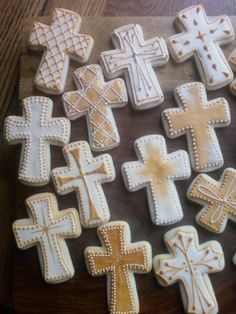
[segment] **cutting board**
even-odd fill
[[[133,242],[143,240],[150,241],[154,255],[167,252],[162,238],[164,233],[174,227],[185,225],[193,225],[198,229],[200,242],[216,239],[221,243],[225,254],[226,264],[224,271],[210,276],[216,295],[221,313],[235,313],[236,281],[236,268],[232,262],[233,255],[236,251],[236,225],[229,222],[224,233],[217,235],[207,231],[195,223],[195,217],[201,207],[186,199],[186,190],[196,175],[194,171],[190,179],[176,183],[184,213],[184,218],[177,224],[165,227],[158,227],[151,222],[145,189],[132,193],[127,191],[124,186],[120,169],[122,162],[136,160],[133,145],[135,139],[148,134],[160,134],[165,135],[160,117],[163,110],[169,107],[176,106],[173,95],[173,88],[187,82],[200,80],[193,59],[181,64],[175,64],[171,58],[167,66],[155,68],[166,99],[160,106],[144,111],[135,111],[130,104],[123,108],[113,110],[121,139],[120,145],[109,152],[114,160],[116,172],[116,181],[103,185],[111,213],[111,220],[124,220],[128,222],[131,228]],[[100,246],[95,229],[83,229],[82,235],[78,238],[67,241],[75,269],[75,276],[70,280],[62,284],[50,285],[45,283],[42,277],[36,247],[23,251],[15,248],[13,279],[13,305],[16,313],[51,313],[66,314],[79,313],[84,314],[99,313],[103,314],[108,312],[106,300],[106,276],[95,278],[88,276],[83,255],[86,247],[92,245]],[[94,49],[88,63],[97,63],[100,52],[113,48],[110,38],[113,29],[131,23],[138,23],[143,27],[145,39],[160,35],[166,39],[170,35],[176,33],[172,17],[108,17],[104,18],[83,18],[81,32],[91,35],[95,41]],[[145,314],[164,313],[178,314],[183,313],[183,309],[178,284],[166,288],[159,286],[152,271],[149,275],[136,275],[136,279],[140,304],[140,312]],[[30,95],[42,95],[50,97],[54,103],[53,116],[64,116],[61,100],[61,96],[53,96],[42,93],[33,87],[33,79],[43,53],[31,52],[27,46],[27,39],[32,26],[33,19],[24,21],[22,37],[22,49],[19,96],[20,100]],[[230,126],[216,131],[225,160],[224,167],[209,174],[217,180],[225,167],[236,167],[236,98],[229,93],[228,86],[216,91],[208,92],[208,98],[213,99],[220,96],[227,99],[231,108],[232,122]],[[51,192],[56,193],[51,182],[47,185],[42,187],[28,187],[17,183],[15,218],[22,218],[27,217],[24,201],[28,196],[42,192]],[[81,140],[88,140],[88,136],[85,117],[72,122],[71,142]],[[60,209],[64,209],[77,206],[75,192],[64,196],[57,195]],[[176,139],[166,139],[169,154],[178,149],[187,149],[185,135]],[[52,168],[66,165],[60,147],[51,147]],[[81,65],[72,61],[65,91],[76,90],[72,77],[73,71]],[[223,48],[227,57],[234,48],[236,42]],[[49,23],[49,16],[37,19],[44,23]],[[235,29],[236,29],[236,17],[230,17]],[[15,161],[19,161],[20,146]],[[17,110],[20,115],[21,110],[19,105]]]

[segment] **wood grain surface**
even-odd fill
[[[121,109],[113,110],[121,138],[121,145],[108,152],[112,155],[115,165],[117,178],[114,182],[104,185],[104,189],[111,212],[111,220],[125,220],[131,225],[132,241],[146,240],[151,243],[154,255],[167,252],[162,239],[164,233],[174,227],[182,225],[194,225],[199,233],[200,242],[216,239],[222,244],[225,254],[226,266],[224,271],[210,276],[220,308],[220,313],[234,313],[235,295],[236,290],[235,273],[236,269],[232,262],[233,255],[236,250],[235,234],[236,228],[235,224],[229,222],[225,232],[220,235],[215,235],[195,224],[195,216],[201,207],[187,200],[186,191],[196,172],[192,174],[191,179],[176,183],[184,213],[184,219],[177,224],[166,227],[158,227],[152,224],[150,218],[145,188],[132,194],[125,189],[121,175],[120,166],[124,161],[137,160],[133,148],[133,141],[141,136],[149,134],[160,134],[165,135],[160,117],[162,111],[166,108],[176,106],[173,96],[173,89],[177,86],[189,81],[200,80],[194,63],[192,59],[182,64],[176,64],[171,60],[167,65],[161,68],[155,68],[165,95],[165,102],[158,107],[144,111],[135,111],[130,104]],[[13,308],[16,313],[47,313],[70,314],[81,313],[85,314],[94,313],[98,314],[107,313],[106,292],[106,277],[93,278],[88,275],[85,265],[83,254],[85,248],[90,245],[100,245],[95,229],[83,229],[82,235],[77,239],[67,240],[75,270],[75,277],[67,282],[57,285],[49,285],[45,283],[41,275],[36,247],[25,251],[15,250],[13,274]],[[172,22],[173,18],[159,17],[113,17],[98,17],[92,19],[84,17],[81,31],[94,37],[95,45],[89,63],[96,63],[100,52],[112,48],[110,36],[113,29],[131,22],[141,24],[147,39],[159,34],[166,38],[175,32]],[[150,314],[159,313],[181,314],[183,310],[178,285],[163,288],[159,286],[152,271],[149,275],[136,275],[140,304],[140,313]],[[22,50],[19,98],[23,98],[32,95],[44,95],[34,88],[32,82],[41,57],[41,53],[30,52],[27,47],[28,34],[31,28],[32,20],[27,20],[24,26]],[[235,98],[231,95],[227,87],[216,91],[208,92],[209,100],[223,95],[229,102],[233,121],[229,127],[216,130],[225,160],[224,168],[230,166],[236,168],[234,135],[236,131],[236,115]],[[52,183],[42,187],[27,187],[17,183],[16,192],[16,213],[15,218],[27,217],[24,202],[26,197],[36,193],[49,191],[55,193]],[[85,117],[72,122],[72,129],[71,142],[79,140],[88,140]],[[64,196],[58,196],[60,209],[76,206],[77,202],[75,192]],[[185,136],[173,140],[167,139],[168,152],[172,152],[178,149],[187,149]],[[65,165],[65,161],[59,148],[53,147],[52,152],[52,168]],[[63,116],[64,112],[61,103],[61,96],[49,96],[54,102],[54,116]],[[78,65],[72,62],[67,83],[66,90],[75,90],[75,86],[71,75]],[[210,173],[215,179],[219,178],[223,168]],[[225,46],[224,51],[227,56],[236,44]],[[48,17],[37,19],[45,23],[50,22]],[[236,17],[231,17],[232,24],[236,27]]]

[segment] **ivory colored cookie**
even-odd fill
[[[160,135],[148,135],[135,140],[134,147],[139,161],[127,162],[122,165],[122,172],[125,185],[129,191],[136,191],[145,187],[147,191],[150,213],[153,223],[157,225],[169,225],[177,222],[183,218],[183,214],[182,209],[176,188],[174,182],[176,180],[183,180],[189,178],[191,174],[191,169],[188,155],[184,150],[179,150],[170,154],[167,154],[166,143],[164,137]]]
[[[23,98],[22,105],[23,116],[8,116],[5,121],[5,138],[9,144],[22,144],[20,163],[18,175],[18,179],[24,184],[29,185],[39,186],[47,184],[50,179],[51,164],[50,151],[50,145],[62,146],[68,143],[70,138],[70,121],[65,118],[51,118],[52,113],[53,103],[49,98],[38,96],[32,96],[24,99]]]
[[[29,45],[31,49],[38,50],[45,50],[42,59],[35,77],[34,83],[38,89],[51,94],[59,94],[63,92],[65,87],[69,66],[69,60],[70,58],[78,62],[83,63],[87,62],[92,51],[94,41],[89,35],[78,34],[81,24],[81,19],[79,15],[69,10],[56,8],[53,12],[52,21],[50,26],[37,22],[34,23],[32,32],[30,33],[29,40]]]
[[[145,241],[133,243],[130,243],[131,239],[129,225],[123,221],[117,221],[113,222],[109,222],[98,228],[98,235],[103,247],[87,247],[85,250],[85,258],[88,271],[91,276],[96,276],[107,275],[107,295],[109,310],[111,314],[134,314],[139,313],[139,303],[134,273],[146,273],[150,272],[151,268],[152,253],[150,244]]]
[[[201,5],[195,5],[181,11],[177,14],[175,22],[176,22],[177,27],[183,32],[168,38],[168,46],[175,61],[180,63],[192,57],[194,57],[201,78],[207,89],[214,90],[229,84],[233,78],[233,74],[220,46],[232,42],[234,39],[234,31],[231,22],[227,16],[220,16],[216,18],[208,19],[204,7]]]
[[[191,184],[188,190],[187,195],[189,199],[204,206],[197,216],[196,219],[197,222],[204,227],[209,230],[217,233],[221,233],[225,230],[228,218],[235,222],[236,222],[236,170],[232,168],[228,168],[224,170],[219,182],[216,181],[207,175],[203,174],[198,175]]]
[[[106,51],[101,53],[100,61],[105,74],[109,79],[124,75],[132,105],[136,109],[147,109],[158,105],[163,102],[164,98],[160,85],[153,69],[154,66],[160,66],[166,64],[169,59],[168,49],[163,38],[156,37],[146,41],[144,40],[143,31],[140,25],[136,24],[130,24],[114,30],[112,34],[112,40],[116,49],[114,50]]]
[[[205,314],[214,314],[218,313],[218,306],[212,285],[208,275],[208,273],[220,272],[224,267],[224,255],[220,243],[216,241],[210,241],[203,244],[199,245],[198,235],[196,229],[191,226],[181,226],[167,232],[164,237],[165,244],[170,254],[163,254],[155,256],[153,260],[153,266],[156,277],[160,285],[167,286],[179,282],[180,290],[183,303],[186,313]]]
[[[63,282],[73,277],[74,273],[74,268],[70,256],[68,248],[64,239],[71,238],[75,238],[81,235],[81,230],[79,218],[76,209],[72,208],[61,211],[58,211],[58,204],[55,195],[51,193],[42,193],[40,194],[36,194],[26,199],[27,210],[30,217],[29,219],[23,219],[15,221],[13,225],[13,230],[15,235],[17,246],[21,249],[26,249],[36,245],[38,249],[39,259],[43,276],[46,282],[51,283],[58,283]]]
[[[74,78],[79,91],[66,92],[63,96],[63,100],[65,112],[68,118],[72,120],[79,118],[84,115],[86,115],[91,148],[96,151],[102,151],[114,148],[120,143],[120,138],[112,112],[111,108],[122,107],[128,102],[125,83],[122,79],[118,79],[105,83],[101,69],[99,65],[93,64],[95,65],[90,65],[77,69],[74,73]]]
[[[77,195],[80,217],[82,226],[89,228],[90,227],[95,227],[110,220],[110,214],[107,202],[101,184],[107,182],[112,182],[115,178],[115,172],[113,162],[111,156],[107,154],[104,154],[93,158],[90,148],[87,142],[83,141],[71,143],[63,147],[63,153],[68,165],[67,167],[56,168],[52,170],[52,178],[57,192],[62,195],[67,194],[76,190]]]
[[[162,118],[165,130],[167,134],[170,138],[175,138],[186,133],[187,137],[188,148],[192,167],[195,171],[202,172],[208,172],[222,167],[224,162],[218,140],[214,129],[220,127],[224,127],[230,124],[231,120],[229,107],[225,98],[218,98],[208,101],[204,85],[198,82],[192,82],[180,86],[175,89],[175,97],[179,108],[172,108],[164,110],[162,114]]]
[[[230,55],[228,59],[228,61],[233,71],[236,72],[236,48]],[[234,79],[232,83],[230,85],[230,90],[236,97],[236,79]]]

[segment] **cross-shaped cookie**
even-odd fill
[[[77,69],[74,73],[74,78],[79,91],[67,92],[63,94],[63,100],[66,116],[71,120],[77,119],[84,115],[86,115],[91,148],[96,151],[102,151],[114,148],[120,143],[120,138],[112,112],[112,108],[123,107],[127,102],[127,95],[125,83],[122,79],[117,79],[109,82],[105,82],[101,69],[99,65],[93,64],[95,65],[90,65]]]
[[[107,154],[104,154],[93,158],[90,148],[87,142],[83,141],[75,142],[66,145],[63,149],[63,153],[67,162],[67,167],[54,168],[52,171],[52,178],[56,189],[58,193],[63,195],[75,191],[77,195],[80,217],[82,226],[87,227],[95,227],[108,221],[110,217],[110,214],[107,202],[101,184],[107,182],[112,182],[115,178],[115,172],[113,162],[111,156]]]
[[[179,150],[170,154],[167,154],[166,143],[164,137],[160,135],[148,135],[135,140],[134,147],[139,160],[137,161],[127,162],[122,165],[122,172],[125,184],[128,190],[135,191],[145,187],[147,191],[150,213],[153,223],[157,225],[166,225],[175,223],[183,218],[182,208],[174,182],[176,180],[183,180],[189,178],[191,174],[191,169],[188,155],[184,150]]]
[[[21,182],[27,185],[33,185],[38,186],[47,184],[50,179],[51,164],[50,149],[50,145],[63,146],[69,142],[70,134],[70,121],[65,118],[51,118],[53,105],[52,101],[48,98],[39,96],[32,96],[24,99],[23,98],[22,105],[23,116],[8,116],[5,121],[5,138],[9,144],[22,144],[20,163],[18,177]]]
[[[43,276],[46,282],[51,283],[59,283],[70,279],[74,274],[74,268],[70,256],[68,248],[64,239],[71,238],[76,238],[81,234],[81,230],[79,218],[76,209],[72,208],[61,211],[58,211],[58,206],[56,197],[51,193],[40,193],[32,196],[26,199],[27,210],[30,217],[29,219],[21,219],[14,222],[13,227],[17,245],[21,249],[26,249],[36,245],[38,246],[39,259]]]
[[[167,232],[164,237],[165,243],[170,254],[163,254],[155,256],[153,260],[153,266],[156,277],[158,281],[161,285],[166,286],[179,282],[180,289],[183,303],[186,313],[213,314],[218,313],[218,306],[212,285],[209,278],[208,273],[220,272],[224,267],[224,255],[220,243],[216,241],[210,241],[200,245],[196,229],[191,226],[181,226]]]
[[[130,229],[128,224],[123,221],[117,221],[113,222],[110,222],[98,228],[98,235],[103,247],[87,247],[85,250],[85,258],[88,270],[89,273],[93,276],[107,275],[107,285],[109,309],[110,313],[115,314],[122,313],[124,314],[139,313],[139,301],[134,277],[134,273],[148,273],[151,269],[151,262],[152,256],[151,247],[149,243],[145,241],[133,243],[130,243]]]
[[[47,93],[54,94],[58,94],[62,93],[65,87],[69,64],[69,59],[71,58],[81,63],[87,62],[91,53],[93,46],[93,38],[87,35],[79,34],[78,33],[80,29],[81,21],[80,16],[74,12],[64,9],[56,8],[53,12],[52,21],[50,26],[37,22],[34,23],[32,32],[30,33],[29,40],[29,45],[31,49],[40,50],[44,49],[44,53],[35,78],[34,83],[39,89]]]
[[[225,230],[228,218],[235,222],[236,222],[236,170],[232,168],[228,168],[224,170],[219,182],[215,180],[209,176],[205,174],[201,174],[197,176],[191,184],[188,190],[187,195],[189,199],[200,204],[204,206],[197,216],[196,219],[198,223],[209,230],[217,233],[221,233]]]
[[[222,167],[224,161],[216,134],[214,129],[220,127],[224,127],[230,124],[230,111],[226,99],[222,98],[218,98],[208,101],[204,85],[198,82],[192,82],[180,86],[175,89],[175,97],[179,108],[172,108],[164,110],[162,114],[162,119],[166,132],[169,137],[174,138],[186,134],[187,136],[188,147],[191,163],[194,170],[200,172],[206,172]]]
[[[204,7],[201,5],[195,5],[178,12],[176,19],[176,24],[182,32],[182,33],[172,36],[168,38],[168,46],[173,57],[176,62],[182,62],[193,56],[194,56],[201,78],[207,89],[211,90],[220,88],[230,83],[233,78],[233,74],[227,61],[220,47],[220,45],[232,42],[234,38],[234,31],[231,22],[227,16],[220,16],[216,18],[208,19]]]
[[[160,66],[166,64],[169,59],[168,49],[167,48],[164,39],[157,37],[145,41],[144,38],[141,26],[137,24],[130,24],[114,30],[111,38],[116,49],[108,51],[102,52],[100,59],[102,67],[106,76],[111,79],[119,76],[124,75],[126,80],[128,90],[132,105],[136,109],[147,109],[158,105],[164,100],[164,96],[153,68],[153,66]]]

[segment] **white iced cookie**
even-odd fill
[[[233,71],[236,73],[236,48],[230,55],[228,59],[228,61]],[[234,79],[232,83],[230,85],[230,90],[236,97],[236,79]]]
[[[228,168],[224,170],[224,171],[219,181],[215,181],[214,179],[209,176],[205,174],[201,174],[196,177],[191,184],[188,190],[187,195],[189,199],[204,206],[201,210],[196,217],[196,220],[200,225],[209,230],[216,233],[221,233],[225,230],[228,219],[229,219],[236,223],[236,170],[232,168]]]
[[[201,78],[207,89],[212,90],[217,89],[229,84],[233,78],[233,74],[227,61],[220,47],[222,45],[232,42],[234,38],[234,31],[231,22],[227,16],[220,16],[216,18],[208,19],[204,7],[201,5],[195,5],[181,11],[177,14],[175,22],[177,26],[182,32],[182,33],[169,37],[167,42],[171,53],[175,61],[180,63],[194,56],[195,61]]]
[[[50,145],[62,146],[68,143],[70,138],[70,121],[66,118],[52,118],[53,102],[48,98],[40,96],[31,96],[22,100],[22,108],[23,116],[8,116],[5,121],[5,138],[9,144],[22,144],[18,178],[23,184],[30,185],[39,186],[47,184],[50,179],[51,164],[50,149]]]
[[[155,256],[153,260],[153,266],[156,277],[160,285],[165,286],[171,285],[179,282],[180,290],[185,312],[195,314],[214,314],[218,313],[218,306],[212,285],[208,275],[208,273],[220,272],[224,267],[224,255],[220,243],[216,241],[210,241],[203,244],[199,245],[198,235],[196,229],[191,226],[181,226],[167,232],[164,237],[165,244],[170,254],[163,254]]]
[[[174,182],[176,180],[183,180],[189,178],[191,174],[191,169],[189,159],[187,152],[181,150],[168,154],[164,137],[160,135],[150,135],[139,138],[135,141],[134,146],[138,161],[126,162],[121,167],[125,185],[129,191],[136,191],[146,187],[148,199],[151,218],[154,224],[159,225],[167,225],[175,223],[179,221],[183,218],[183,212],[176,188]]]
[[[110,219],[110,214],[108,205],[101,184],[107,182],[112,182],[115,178],[115,171],[111,155],[105,154],[93,158],[88,142],[83,141],[75,142],[66,145],[63,149],[63,153],[68,165],[67,167],[56,168],[52,170],[52,178],[57,192],[62,195],[75,191],[77,195],[80,217],[82,226],[89,228],[90,227],[96,227],[106,222]]]
[[[160,66],[165,64],[168,62],[169,58],[168,50],[164,39],[157,37],[144,41],[143,31],[140,25],[136,24],[130,24],[114,30],[112,34],[112,40],[116,49],[114,50],[106,51],[101,53],[100,61],[105,74],[109,78],[113,78],[124,75],[132,105],[136,109],[147,109],[158,105],[163,102],[164,96],[153,68],[155,66]]]
[[[133,243],[130,243],[131,238],[129,225],[123,221],[113,221],[115,222],[110,222],[98,228],[97,232],[103,247],[87,247],[85,250],[85,258],[88,271],[91,276],[96,276],[107,275],[107,297],[109,310],[111,314],[135,314],[139,313],[139,303],[134,273],[146,273],[150,272],[152,265],[152,253],[150,244],[145,241]]]
[[[78,90],[78,91],[67,92],[63,94],[63,102],[66,115],[70,120],[73,120],[79,118],[84,115],[86,116],[90,142],[91,148],[95,151],[102,151],[114,148],[120,143],[120,138],[112,112],[112,108],[122,107],[128,103],[127,95],[125,83],[122,79],[113,80],[105,83],[102,71],[99,65],[93,64],[95,65],[90,65],[77,69],[74,73],[74,77]]]
[[[164,110],[162,114],[162,119],[166,133],[171,139],[186,134],[187,138],[188,148],[192,167],[195,171],[202,172],[208,172],[222,167],[224,162],[218,140],[215,132],[215,128],[224,127],[230,124],[231,120],[229,107],[225,98],[218,98],[208,101],[205,88],[203,84],[198,82],[192,82],[180,86],[175,89],[175,98],[179,108],[172,108]]]
[[[50,26],[37,22],[34,23],[32,32],[30,33],[29,40],[29,45],[31,49],[38,50],[45,50],[42,59],[35,77],[34,83],[38,89],[51,94],[59,94],[63,92],[65,87],[69,66],[69,60],[70,58],[78,62],[83,63],[87,62],[91,54],[94,43],[92,37],[78,33],[81,25],[81,18],[77,13],[64,9],[56,8],[53,12],[52,21]]]
[[[81,233],[81,229],[78,214],[76,209],[72,208],[60,211],[58,211],[58,204],[55,195],[51,193],[40,193],[32,196],[26,199],[27,210],[30,218],[17,220],[13,224],[13,229],[17,245],[21,249],[27,249],[33,246],[37,246],[42,273],[46,282],[51,283],[58,283],[66,281],[73,277],[74,273],[74,269],[65,239],[78,237]]]

